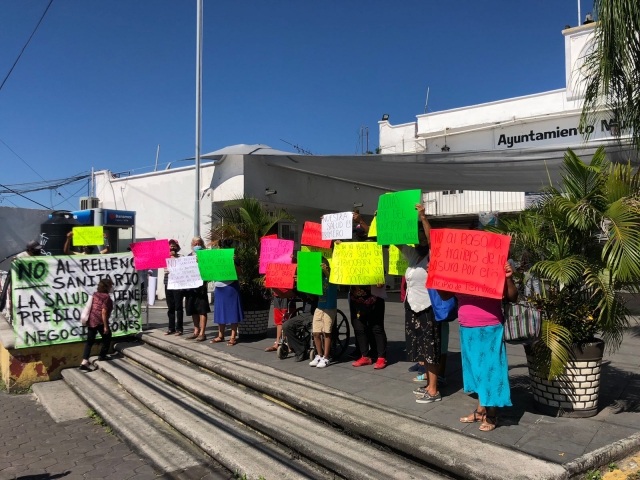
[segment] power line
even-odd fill
[[[85,188],[85,187],[84,183],[76,192],[55,205],[54,208],[60,205],[71,198],[75,197],[79,192]]]
[[[46,182],[46,181],[42,175],[38,172],[25,160],[19,155],[5,142],[1,139],[0,138],[0,143],[1,143],[18,158],[37,175],[44,181]],[[69,201],[68,203],[73,207],[73,203],[72,205]],[[66,192],[69,193],[69,191],[65,189]]]
[[[32,33],[23,47],[20,53],[13,64],[0,86],[0,90],[1,90],[11,74],[21,57],[41,23],[49,9],[53,1],[54,0],[50,0],[45,10],[37,24]]]
[[[46,209],[47,210],[52,210],[51,208],[46,206],[19,193],[12,190],[4,185],[0,184],[0,187],[2,187],[10,191],[15,194],[28,200]]]

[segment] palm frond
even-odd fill
[[[547,377],[548,380],[552,380],[564,374],[566,366],[569,360],[573,340],[571,332],[566,328],[561,325],[552,322],[548,320],[542,320],[540,341],[533,345],[535,356],[534,354],[535,368],[540,375]]]

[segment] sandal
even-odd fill
[[[185,336],[185,340],[193,340],[198,338],[198,335],[194,333],[190,335],[186,337]]]
[[[233,336],[227,344],[227,346],[235,346],[237,343],[237,339],[234,337]]]
[[[415,382],[423,382],[428,381],[427,374],[425,373],[419,375],[412,380]]]
[[[166,336],[171,335],[175,333],[175,331],[171,331],[169,330],[165,332],[164,335]]]
[[[486,413],[482,413],[475,410],[472,415],[465,417],[460,418],[460,422],[465,423],[473,423],[485,421],[484,420]]]
[[[176,331],[174,334],[174,336],[182,336],[183,334],[183,332],[181,331]]]
[[[482,423],[479,428],[479,430],[484,432],[488,432],[492,431],[496,429],[498,424],[497,415],[492,416],[484,414],[484,419]],[[489,419],[492,419],[492,422],[488,422]]]
[[[206,338],[206,333],[205,335],[199,336],[194,340],[197,342],[201,342],[206,341],[207,337]]]
[[[218,336],[210,341],[210,343],[219,343],[224,341],[225,340],[224,337],[220,337]]]
[[[278,347],[277,345],[273,345],[265,349],[265,352],[270,352],[277,351]]]

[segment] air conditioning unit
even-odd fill
[[[86,210],[90,209],[99,208],[99,198],[93,197],[80,197],[80,210]]]

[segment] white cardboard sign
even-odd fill
[[[353,225],[353,212],[342,212],[340,213],[324,215],[322,219],[322,240],[347,239],[352,239]]]
[[[188,289],[197,288],[203,285],[203,281],[200,274],[197,263],[197,257],[195,256],[189,256],[167,259],[167,267],[169,271],[169,277],[167,289],[172,290]]]

